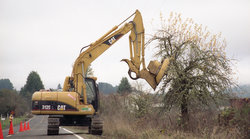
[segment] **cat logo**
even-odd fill
[[[58,105],[57,108],[57,110],[62,111],[66,109],[66,105]]]
[[[111,37],[108,41],[111,46],[116,40],[115,37]]]

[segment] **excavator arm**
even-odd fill
[[[129,68],[129,75],[132,79],[136,79],[141,78],[146,80],[154,90],[164,75],[164,73],[167,68],[169,61],[166,59],[160,63],[161,62],[155,61],[151,61],[146,69],[144,57],[144,28],[141,14],[138,10],[134,13],[120,24],[114,27],[104,35],[96,41],[87,46],[85,52],[81,50],[80,54],[76,60],[74,64],[72,73],[71,77],[66,77],[64,84],[63,90],[68,91],[71,89],[76,92],[80,94],[83,99],[84,104],[87,104],[86,89],[85,79],[86,75],[87,69],[91,63],[109,48],[117,41],[122,37],[129,32],[131,32],[129,36],[130,58],[121,60],[124,61],[128,64]],[[127,23],[123,23],[127,20],[134,15],[135,15],[134,20]],[[136,77],[132,77],[130,73],[134,72]],[[142,64],[142,70],[141,66]]]

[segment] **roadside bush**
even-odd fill
[[[104,135],[107,136],[115,138],[128,138],[128,137],[132,136],[133,133],[132,126],[131,126],[134,120],[133,116],[131,115],[125,105],[125,97],[118,94],[111,94],[109,95],[101,95],[101,101],[100,110],[101,116],[104,120]]]
[[[221,112],[221,113],[218,118],[219,118],[219,124],[225,128],[227,128],[231,130],[238,130],[239,134],[237,134],[243,138],[250,138],[250,104],[248,103],[243,106],[243,107],[239,109],[230,107]]]
[[[133,97],[129,95],[111,94],[109,95],[101,95],[101,101],[100,112],[101,116],[104,120],[104,131],[103,136],[108,138],[135,139],[163,139],[168,138],[172,139],[179,138],[220,138],[224,139],[233,138],[244,138],[242,130],[246,126],[242,126],[250,123],[246,117],[238,121],[238,126],[233,128],[226,126],[222,127],[218,125],[218,111],[215,107],[199,108],[195,108],[191,109],[189,131],[187,132],[183,131],[179,124],[180,118],[180,114],[177,108],[173,108],[169,111],[165,110],[163,106],[158,103],[161,99],[160,96],[149,94],[140,94],[132,95]],[[236,117],[239,116],[238,120],[245,114],[249,113],[249,109],[243,110],[235,115]]]
[[[137,118],[147,117],[148,115],[152,113],[153,109],[152,104],[153,106],[152,95],[148,94],[141,93],[133,96],[131,96],[127,98],[129,102],[127,105],[128,105],[133,108],[131,108],[131,109],[133,113],[134,113]]]
[[[16,91],[12,90],[3,89],[1,90],[0,91],[0,114],[6,115],[8,113],[9,115],[11,111],[13,111],[15,112],[15,116],[21,116],[25,114],[28,110],[28,105],[29,105]]]

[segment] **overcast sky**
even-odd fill
[[[171,11],[181,13],[183,18],[191,17],[196,22],[207,26],[214,33],[222,32],[222,36],[226,38],[228,45],[226,49],[229,57],[238,60],[236,68],[238,83],[243,84],[250,84],[250,12],[250,0],[137,0],[98,0],[4,0],[0,0],[0,78],[9,78],[13,84],[15,88],[19,90],[25,84],[28,74],[33,70],[38,72],[46,88],[56,88],[59,83],[63,84],[65,77],[71,75],[72,66],[82,47],[96,40],[104,34],[114,26],[118,24],[130,15],[137,9],[139,9],[143,17],[146,34],[152,34],[158,27],[160,11],[167,19]],[[129,52],[128,35],[126,35],[95,61],[91,64],[95,74],[100,82],[108,82],[114,85],[118,85],[122,77],[128,77],[127,73],[128,67],[125,63],[119,61],[124,58],[129,58]],[[154,59],[151,52],[152,48],[146,49],[146,64],[150,59]]]

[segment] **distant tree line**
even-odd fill
[[[14,90],[2,89],[0,91],[0,114],[7,115],[5,114],[9,114],[13,111],[16,117],[17,116],[23,115],[30,109],[28,108],[30,104],[19,94],[18,93],[18,92]]]
[[[15,116],[18,116],[26,114],[25,113],[30,111],[31,107],[31,98],[32,94],[36,91],[39,91],[40,89],[44,89],[44,86],[42,82],[38,73],[34,71],[31,71],[27,78],[26,84],[22,87],[20,92],[19,92],[15,90],[14,89],[13,85],[9,79],[0,79],[0,114],[4,114],[2,115],[8,114],[13,111],[15,114]]]
[[[119,85],[114,87],[110,84],[105,82],[101,82],[98,84],[99,90],[101,93],[108,94],[113,93],[117,93],[121,94],[130,93],[132,92],[132,88],[126,77],[123,77],[120,82]]]
[[[115,93],[117,90],[117,86],[113,87],[111,84],[104,82],[100,82],[99,84],[98,82],[99,91],[102,93],[106,94]]]
[[[247,85],[240,85],[236,87],[232,88],[232,93],[238,97],[243,98],[250,98],[250,84],[245,84]]]

